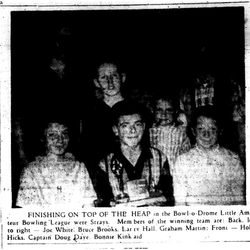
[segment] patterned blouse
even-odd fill
[[[191,147],[190,141],[186,133],[186,128],[187,127],[170,125],[171,126],[153,126],[150,130],[150,137],[151,145],[154,147],[158,148],[167,158],[170,166],[170,170],[171,174],[172,174],[175,161],[177,157],[178,156],[183,153],[187,152]]]
[[[244,194],[245,173],[238,155],[229,150],[217,145],[217,147],[211,150],[205,151],[196,146],[186,153],[179,156],[176,161],[174,169],[173,178],[174,194],[176,205],[243,205],[245,201]]]
[[[97,197],[87,170],[84,164],[68,159],[64,159],[59,162],[45,157],[36,157],[38,158],[23,169],[20,180],[20,185],[16,205],[22,207],[38,206],[43,207],[48,207],[61,205],[81,208],[85,206],[94,206],[94,201]]]

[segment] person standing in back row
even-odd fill
[[[159,93],[155,95],[154,100],[153,106],[154,120],[153,126],[149,129],[151,145],[157,148],[166,155],[170,166],[171,173],[172,173],[174,164],[176,159],[179,155],[188,151],[191,147],[190,140],[187,134],[187,127],[178,121],[178,100],[169,93]]]
[[[83,159],[86,163],[92,165],[99,162],[110,150],[112,146],[114,140],[114,136],[112,131],[111,118],[111,109],[114,104],[124,99],[122,92],[122,86],[126,79],[126,75],[118,64],[117,62],[109,61],[108,60],[98,64],[97,68],[94,74],[93,81],[95,88],[95,97],[93,102],[92,100],[88,109],[86,116],[83,117],[81,121],[82,127],[81,144],[79,148],[78,155],[80,158],[84,157]]]
[[[118,62],[111,60],[105,60],[98,63],[94,71],[93,82],[95,89],[94,99],[87,103],[88,107],[84,107],[86,111],[81,120],[81,135],[77,149],[76,157],[79,161],[83,161],[86,165],[88,169],[100,201],[110,200],[110,195],[112,196],[108,181],[105,174],[97,167],[100,160],[109,153],[110,153],[115,142],[115,136],[112,131],[111,114],[111,109],[113,105],[123,100],[122,88],[127,76]],[[103,204],[100,206],[107,206],[107,204]]]

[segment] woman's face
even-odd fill
[[[196,137],[196,140],[198,147],[205,149],[210,149],[214,147],[217,143],[218,140],[219,130],[215,120],[214,119],[202,116],[201,116],[197,118],[197,124],[194,130],[194,133]]]
[[[60,155],[64,154],[69,142],[68,129],[63,125],[56,123],[50,123],[48,127],[45,134],[46,135],[46,139],[47,145],[46,143],[48,153],[56,155]]]

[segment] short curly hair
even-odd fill
[[[216,123],[218,128],[221,128],[222,124],[221,118],[217,110],[214,106],[203,106],[195,109],[191,117],[191,127],[194,128],[196,127],[198,118],[202,116],[204,117],[213,119]]]

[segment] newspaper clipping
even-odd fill
[[[228,243],[236,247],[249,248],[250,236],[250,224],[248,156],[249,123],[247,113],[249,89],[249,1],[195,2],[190,4],[171,1],[167,4],[162,1],[93,1],[69,2],[18,3],[12,1],[0,1],[1,15],[1,224],[0,249],[59,247],[63,248],[106,249],[159,249],[194,246],[216,248]]]

